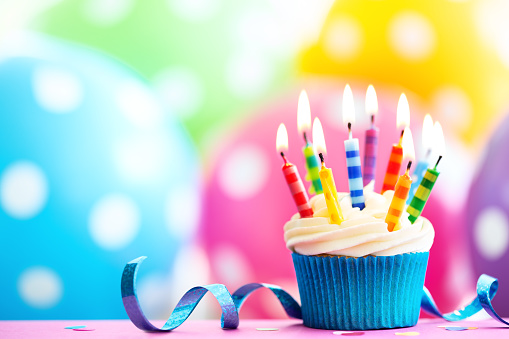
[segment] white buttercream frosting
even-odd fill
[[[359,208],[352,208],[349,193],[337,193],[345,221],[338,225],[329,223],[327,207],[323,194],[317,195],[310,200],[314,213],[313,218],[300,218],[298,212],[284,225],[284,236],[287,246],[290,250],[303,255],[315,255],[324,254],[360,257],[368,255],[381,256],[389,256],[405,253],[430,251],[434,237],[434,230],[432,224],[425,218],[419,217],[414,224],[409,223],[407,211],[403,213],[401,220],[401,229],[392,232],[388,232],[385,218],[395,191],[387,191],[382,195],[373,192],[370,188],[366,187],[364,191],[366,202],[366,206],[361,212]]]

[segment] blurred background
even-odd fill
[[[296,211],[280,170],[282,163],[275,149],[276,128],[283,121],[290,132],[288,157],[304,175],[303,141],[297,130],[297,105],[300,89],[308,91],[312,116],[322,119],[328,148],[328,161],[340,190],[348,188],[343,143],[348,134],[340,122],[342,93],[346,82],[353,87],[357,120],[352,133],[360,139],[362,157],[369,118],[363,111],[367,85],[373,84],[378,94],[380,135],[376,187],[379,191],[392,144],[397,142],[396,109],[400,93],[407,93],[418,160],[426,155],[421,140],[422,121],[426,112],[443,125],[448,154],[440,165],[441,174],[423,214],[432,221],[437,235],[430,256],[426,284],[443,312],[464,306],[475,294],[475,281],[482,272],[499,278],[501,288],[493,303],[502,316],[509,316],[509,272],[503,267],[509,258],[509,185],[507,147],[509,143],[509,2],[502,0],[431,0],[424,2],[372,0],[241,0],[38,0],[0,0],[0,247],[6,257],[0,277],[0,319],[89,319],[126,318],[120,295],[120,279],[124,264],[141,255],[149,256],[139,271],[138,288],[141,305],[150,318],[166,318],[185,291],[194,286],[220,281],[233,291],[246,282],[266,282],[280,285],[298,297],[291,256],[283,241],[283,225]],[[270,292],[259,291],[245,304],[240,317],[285,317]],[[212,297],[206,296],[193,318],[217,318],[220,311]]]

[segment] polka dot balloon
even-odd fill
[[[474,147],[487,139],[490,128],[507,107],[508,101],[506,94],[509,90],[509,41],[506,37],[509,26],[506,13],[509,9],[509,3],[497,0],[450,1],[438,0],[409,2],[405,1],[344,0],[335,2],[324,24],[319,40],[301,54],[300,70],[304,73],[362,78],[375,83],[380,82],[400,85],[418,94],[426,103],[434,114],[459,140]]]
[[[276,102],[258,109],[258,115],[235,129],[213,160],[213,170],[205,194],[204,226],[200,234],[209,254],[212,270],[217,280],[225,283],[233,289],[252,280],[280,283],[289,290],[297,291],[293,265],[283,239],[283,225],[297,211],[281,171],[282,161],[276,150],[276,130],[281,122],[285,123],[289,136],[288,160],[298,167],[301,177],[305,176],[304,159],[301,148],[305,145],[297,130],[297,105],[300,87],[280,97]],[[442,172],[424,212],[424,216],[430,219],[436,230],[435,241],[431,252],[426,284],[443,310],[452,309],[458,305],[472,282],[465,267],[469,267],[465,246],[465,234],[461,230],[463,226],[464,202],[457,200],[452,207],[447,191],[464,191],[463,183],[452,179],[460,169],[455,167],[466,159],[465,152],[449,134],[447,138],[451,156],[442,160],[440,168]],[[347,191],[347,174],[343,141],[349,136],[341,121],[341,101],[344,85],[343,79],[334,83],[318,80],[306,84],[310,101],[312,116],[318,116],[322,122],[327,144],[327,166],[333,168],[336,184],[340,191]],[[398,142],[399,132],[396,128],[396,108],[401,89],[395,89],[388,86],[381,86],[377,88],[380,111],[376,123],[380,130],[379,150],[375,189],[380,191],[392,144]],[[364,149],[364,133],[369,124],[369,117],[363,113],[367,84],[357,82],[352,84],[357,112],[352,134],[359,138],[362,160]],[[416,143],[417,157],[424,155],[419,143],[424,112],[422,102],[417,96],[407,92],[412,116],[411,124]],[[245,310],[251,316],[284,316],[275,305],[271,306],[270,301],[260,297],[261,301],[251,300]]]
[[[509,282],[509,275],[506,268],[506,263],[509,258],[509,182],[507,178],[507,164],[505,154],[508,142],[509,118],[506,117],[500,124],[485,150],[485,156],[479,167],[470,191],[467,212],[469,242],[471,246],[475,273],[479,274],[484,273],[497,277],[500,281],[501,286],[505,287]],[[493,302],[500,315],[509,316],[509,306],[507,302],[509,292],[507,288],[501,288]]]
[[[118,290],[121,269],[126,262],[144,254],[150,257],[140,275],[141,302],[150,306],[147,310],[153,316],[161,314],[161,299],[153,301],[143,287],[155,276],[167,278],[179,253],[183,254],[198,225],[201,210],[198,167],[194,149],[185,131],[174,116],[165,111],[153,92],[139,76],[116,61],[95,51],[43,36],[26,34],[3,45],[0,67],[0,185],[0,247],[7,259],[3,262],[0,286],[4,300],[0,313],[1,319],[52,319],[121,318],[125,316]],[[208,264],[201,260],[200,270]]]

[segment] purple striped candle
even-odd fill
[[[366,130],[365,141],[364,171],[363,172],[363,185],[365,186],[369,184],[370,182],[375,180],[376,164],[378,148],[378,143],[379,129],[373,125],[370,129]]]

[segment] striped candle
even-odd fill
[[[420,215],[430,195],[432,189],[440,173],[436,169],[436,165],[434,169],[427,169],[421,182],[411,202],[407,209],[409,216],[408,218],[412,224],[413,224]]]
[[[403,156],[403,149],[401,145],[401,140],[400,143],[396,145],[393,145],[390,157],[381,192],[382,194],[388,190],[394,190],[396,184],[398,180],[398,176],[401,168],[401,164]]]
[[[359,142],[357,138],[351,138],[344,141],[345,148],[346,154],[346,159],[348,174],[348,180],[350,192],[352,203],[352,207],[358,207],[362,211],[365,207],[365,198],[363,192],[363,186],[361,168],[361,163],[359,153]]]
[[[321,159],[322,163],[321,169],[319,173],[322,184],[324,191],[324,195],[329,216],[329,220],[331,224],[341,224],[344,220],[341,208],[340,209],[337,191],[332,171],[330,168],[325,167],[324,160],[321,152],[319,155]]]
[[[309,189],[310,194],[319,194],[323,193],[322,185],[320,180],[319,173],[320,168],[319,163],[314,151],[312,144],[308,141],[303,149],[303,153],[305,157],[306,163],[306,169],[307,171],[306,180],[311,181],[312,184]]]
[[[299,174],[296,166],[291,163],[289,163],[283,153],[282,151],[281,154],[285,162],[282,168],[285,178],[296,205],[301,218],[312,217],[313,215],[313,211],[311,206],[303,184]]]
[[[412,180],[413,180],[410,190],[408,198],[406,203],[409,204],[413,198],[420,183],[429,165],[427,158],[426,159],[419,161],[416,167],[412,176]]]
[[[379,129],[374,126],[366,131],[365,146],[365,151],[363,177],[363,184],[364,186],[368,185],[371,181],[375,180],[376,164],[378,148],[378,141]]]
[[[385,221],[387,223],[389,232],[395,231],[400,229],[401,227],[400,219],[402,214],[405,207],[405,203],[411,186],[412,180],[409,174],[409,170],[412,162],[410,161],[407,167],[406,173],[399,177],[396,185],[394,195],[389,208]]]

